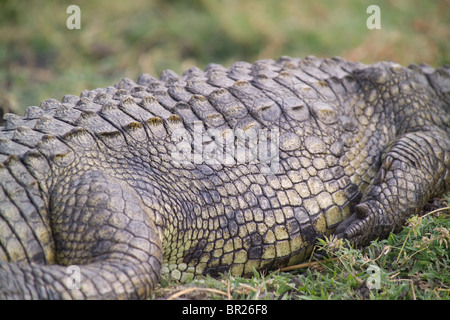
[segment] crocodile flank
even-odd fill
[[[420,213],[428,202],[450,190],[450,68],[415,65],[404,67],[392,62],[381,62],[369,65],[337,58],[297,58],[283,57],[277,60],[260,60],[253,63],[237,62],[228,68],[212,63],[203,70],[193,67],[181,75],[169,70],[163,71],[159,79],[143,73],[136,81],[124,79],[114,86],[81,92],[80,96],[66,95],[59,101],[51,99],[27,108],[24,116],[6,114],[0,130],[0,299],[125,299],[148,298],[163,274],[183,282],[197,275],[228,273],[238,276],[252,274],[254,270],[272,270],[301,262],[310,256],[317,239],[334,234],[359,247],[398,231],[411,215]]]

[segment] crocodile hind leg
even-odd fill
[[[438,128],[431,127],[429,130],[406,133],[391,144],[385,151],[381,159],[381,168],[371,185],[366,189],[360,202],[355,208],[355,212],[346,220],[339,225],[335,232],[338,237],[347,239],[356,246],[363,246],[378,238],[385,238],[393,231],[399,231],[404,223],[411,215],[419,213],[427,202],[449,190],[450,186],[450,138],[449,134]]]
[[[100,172],[87,172],[80,178],[71,182],[69,188],[62,188],[52,199],[53,222],[57,265],[43,265],[35,264],[25,265],[0,262],[0,278],[8,277],[4,288],[0,288],[0,299],[4,289],[8,298],[58,299],[141,298],[148,297],[153,286],[158,282],[162,258],[161,241],[154,224],[150,219],[138,196],[126,185],[122,185],[119,181],[105,177]],[[80,270],[79,277],[68,273],[68,265],[77,265],[76,270]],[[63,189],[75,191],[65,193]]]

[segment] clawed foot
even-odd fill
[[[377,233],[376,230],[381,231],[375,225],[375,218],[379,212],[375,206],[370,206],[367,202],[356,205],[355,212],[348,218],[340,223],[335,232],[335,234],[338,238],[347,240],[356,247],[361,247],[369,244],[369,242],[383,235]]]

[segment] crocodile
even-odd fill
[[[24,116],[6,114],[0,132],[0,299],[147,299],[163,274],[183,282],[199,275],[229,273],[242,277],[256,270],[271,270],[301,262],[310,256],[317,239],[334,235],[359,248],[399,230],[411,215],[419,213],[428,202],[450,190],[450,68],[411,64],[408,68],[387,60],[369,65],[340,58],[293,58],[283,56],[277,60],[263,59],[253,63],[237,62],[226,68],[218,64],[209,64],[204,70],[194,67],[179,75],[170,70],[163,71],[159,79],[143,73],[136,81],[124,79],[114,86],[83,91],[80,96],[66,95],[60,100],[49,99],[27,108]]]

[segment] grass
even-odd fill
[[[352,300],[356,299],[387,300],[450,300],[450,205],[447,197],[447,206],[429,213],[420,217],[412,216],[399,234],[391,234],[387,239],[375,242],[361,251],[348,246],[337,246],[335,241],[318,240],[316,249],[321,251],[325,258],[318,261],[309,261],[300,265],[266,274],[255,272],[252,277],[242,278],[226,274],[217,279],[209,277],[194,280],[187,285],[163,280],[161,285],[153,294],[153,299],[207,299],[220,300],[224,299],[237,300],[259,299],[266,300]]]

